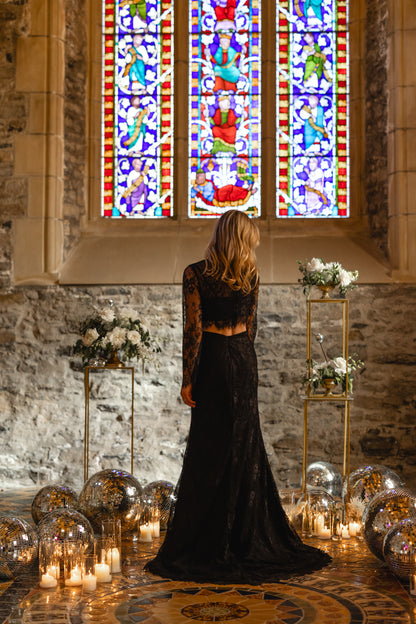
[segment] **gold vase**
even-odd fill
[[[321,384],[325,390],[325,396],[331,396],[332,394],[332,390],[336,385],[336,381],[332,378],[324,378],[321,382]]]
[[[106,362],[105,367],[108,368],[121,368],[125,367],[124,363],[120,361],[118,357],[117,350],[113,350],[110,355],[109,359]]]
[[[330,299],[329,293],[335,288],[335,285],[333,284],[325,284],[321,285],[318,285],[318,289],[323,293],[321,299]]]

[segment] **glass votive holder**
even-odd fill
[[[321,539],[331,539],[332,535],[332,514],[330,510],[324,509],[319,512],[315,512],[313,519],[314,524],[312,534]]]
[[[63,551],[64,557],[64,580],[65,586],[73,587],[82,586],[82,566],[83,550],[82,545],[76,542],[65,542]]]
[[[152,538],[159,538],[160,536],[160,512],[157,506],[156,506],[152,509],[151,520],[151,532]]]
[[[410,594],[416,596],[416,574],[412,573],[411,573],[409,577],[409,582],[410,586],[409,588]]]
[[[39,577],[40,579],[39,586],[44,589],[52,589],[58,585],[60,574],[60,555],[55,547],[55,543],[51,540],[41,540],[39,544]]]
[[[112,569],[112,552],[111,541],[107,538],[97,538],[95,542],[95,552],[97,560],[94,567],[94,572],[96,577],[97,583],[103,583],[112,582],[112,577],[111,573]]]
[[[349,526],[344,506],[341,502],[334,505],[333,510],[332,535],[332,539],[336,541],[340,541],[350,538]]]
[[[90,592],[95,590],[97,585],[97,577],[95,573],[95,569],[97,562],[97,555],[88,554],[83,556],[82,561],[82,587],[83,591]]]
[[[305,503],[302,509],[302,536],[305,537],[311,537],[312,533],[312,529],[311,514],[310,506],[306,503]]]
[[[102,523],[102,537],[111,549],[111,573],[117,573],[121,572],[121,522],[119,519],[103,520]]]

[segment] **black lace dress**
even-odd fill
[[[177,489],[177,502],[171,513],[165,539],[155,559],[147,564],[147,570],[164,577],[204,582],[259,584],[313,571],[327,564],[331,559],[326,553],[304,544],[290,525],[282,508],[266,454],[260,428],[257,401],[257,362],[253,344],[256,326],[257,286],[248,296],[233,290],[224,283],[204,275],[205,260],[187,267],[184,273],[184,336],[183,351],[184,371],[183,386],[191,382],[196,406],[192,411],[191,426],[181,475]],[[230,336],[203,331],[207,325],[214,324],[218,327],[234,327],[245,322],[248,331]]]

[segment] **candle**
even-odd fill
[[[151,525],[149,524],[143,524],[145,525],[140,525],[140,532],[139,541],[144,542],[152,542]]]
[[[358,535],[356,534],[360,532],[360,523],[355,521],[353,521],[349,523],[349,533],[351,537],[355,537]]]
[[[150,524],[152,537],[157,538],[160,536],[160,520],[158,520]]]
[[[70,574],[70,578],[65,580],[65,585],[68,586],[79,586],[82,584],[81,571],[78,567],[77,565],[76,567],[72,569]]]
[[[350,534],[348,528],[348,526],[346,525],[341,524],[341,537],[344,539],[348,539],[350,538]]]
[[[97,581],[97,576],[92,574],[91,572],[87,574],[89,575],[84,576],[82,582],[82,584],[83,590],[88,591],[93,591],[96,589]]]
[[[106,559],[109,563],[111,560],[111,573],[117,573],[121,572],[120,561],[120,553],[118,548],[114,547],[107,550],[106,557]]]
[[[42,574],[42,578],[39,584],[40,588],[52,588],[57,586],[57,579],[49,574]]]
[[[112,578],[110,572],[110,566],[104,563],[100,563],[95,565],[94,569],[97,581],[98,582],[111,582]]]
[[[320,530],[320,531],[318,534],[318,538],[321,539],[330,539],[331,537],[331,533],[330,529],[325,526]]]
[[[416,595],[416,576],[415,574],[411,574],[410,577],[410,594],[412,595]]]

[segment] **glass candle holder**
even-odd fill
[[[65,586],[73,587],[82,586],[82,569],[83,547],[77,542],[65,542],[63,550],[64,556],[64,580]]]
[[[111,541],[107,538],[98,538],[95,543],[96,547],[95,552],[97,559],[94,568],[94,572],[98,583],[103,583],[112,582],[112,577],[111,573],[112,567],[112,550]]]
[[[83,556],[82,563],[82,587],[83,591],[90,592],[95,590],[97,585],[97,577],[95,573],[95,567],[97,563],[97,555],[88,554]]]
[[[59,553],[55,547],[53,540],[41,540],[39,544],[39,577],[40,579],[39,586],[44,589],[51,589],[57,586],[60,578],[60,558]]]
[[[111,572],[112,574],[121,572],[121,521],[118,519],[108,520],[102,521],[102,538],[107,541],[109,549],[111,547]]]
[[[411,573],[409,577],[410,589],[409,587],[410,594],[416,596],[416,574],[412,573]]]
[[[313,513],[313,529],[312,534],[316,536],[320,539],[331,539],[332,535],[332,525],[333,527],[332,513],[330,510],[326,509],[321,511]]]
[[[349,525],[344,505],[341,503],[337,503],[333,509],[332,539],[334,540],[341,541],[345,539],[350,539]]]
[[[307,503],[303,505],[302,512],[302,536],[305,537],[311,537],[312,535],[311,520],[311,511],[309,506]]]

